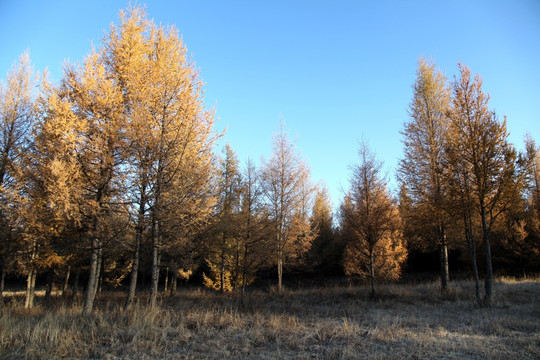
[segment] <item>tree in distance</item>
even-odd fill
[[[347,240],[344,258],[344,268],[347,275],[358,275],[370,280],[371,296],[375,296],[375,279],[396,279],[400,277],[403,264],[407,256],[406,246],[401,233],[399,214],[395,202],[388,192],[386,183],[381,175],[382,163],[376,160],[374,155],[370,150],[367,144],[363,143],[359,149],[360,163],[354,167],[351,179],[351,187],[341,207],[341,226]]]

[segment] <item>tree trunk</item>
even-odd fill
[[[489,229],[486,222],[486,218],[485,209],[483,205],[481,208],[481,215],[483,236],[483,240],[485,249],[486,265],[485,290],[484,304],[487,308],[491,305],[492,287],[492,283],[493,273],[491,257],[491,251],[489,239]]]
[[[34,304],[35,285],[37,274],[37,270],[34,265],[34,261],[37,255],[37,241],[35,238],[32,240],[31,251],[31,258],[30,256],[31,263],[31,267],[28,272],[27,281],[27,286],[25,304],[25,308],[32,308]]]
[[[141,214],[141,210],[139,210],[138,224],[136,230],[136,236],[135,251],[133,255],[133,261],[132,265],[128,295],[126,301],[125,308],[128,309],[132,304],[135,298],[138,274],[140,255],[140,249],[142,240],[143,230],[143,214]]]
[[[245,305],[245,294],[247,282],[247,268],[248,250],[248,246],[246,243],[244,246],[244,256],[242,270],[242,280],[241,301],[241,306],[244,307]]]
[[[441,291],[444,292],[447,290],[449,281],[449,270],[448,251],[446,233],[443,225],[439,225],[440,249],[440,267],[441,275],[440,274],[441,281]]]
[[[161,237],[160,233],[159,222],[157,222],[155,226],[156,229],[153,243],[152,260],[151,284],[150,291],[150,296],[149,303],[151,307],[155,307],[157,303],[158,287],[159,280],[160,260],[160,249]]]
[[[62,291],[62,296],[63,298],[67,296],[67,292],[69,284],[69,280],[71,271],[71,265],[68,265],[68,268],[67,268],[63,286]]]
[[[476,253],[476,245],[474,236],[472,228],[472,221],[470,213],[464,213],[464,223],[466,239],[467,244],[472,264],[473,271],[473,275],[475,282],[475,294],[478,305],[482,304],[480,293],[480,289],[479,276],[477,264]]]
[[[221,251],[220,262],[220,293],[223,293],[224,291],[225,273],[225,257],[224,250]]]
[[[95,296],[97,288],[97,278],[99,275],[99,268],[100,264],[99,259],[99,240],[95,236],[92,238],[91,251],[91,258],[90,265],[89,278],[85,295],[83,306],[83,316],[88,316],[92,314]],[[93,227],[96,228],[96,226]]]
[[[3,298],[3,294],[5,287],[5,286],[6,266],[5,261],[2,261],[1,275],[0,278],[0,307],[2,304]]]
[[[236,244],[235,264],[235,271],[233,284],[233,288],[235,291],[238,287],[238,283],[240,271],[240,252],[241,252],[239,244]]]
[[[283,267],[283,252],[280,248],[278,251],[277,267],[278,275],[278,293],[281,293],[282,291],[282,287]]]
[[[131,272],[130,277],[130,282],[125,307],[127,309],[129,308],[135,299],[137,282],[139,266],[140,254],[140,249],[142,241],[144,229],[144,217],[146,201],[146,185],[144,181],[141,185],[141,191],[139,200],[139,204],[135,237],[135,250],[133,256],[133,260]]]
[[[54,271],[51,267],[51,269],[49,269],[47,273],[46,288],[45,300],[48,301],[50,301],[51,296],[54,284],[53,279],[54,281]]]
[[[98,268],[97,266],[98,272],[96,279],[97,277],[96,295],[101,293],[105,271],[104,270],[103,248],[101,246],[98,253]]]
[[[172,296],[176,295],[177,286],[178,276],[178,267],[175,265],[174,264],[172,268],[171,285],[170,296]]]
[[[371,297],[374,298],[375,296],[375,279],[374,264],[373,249],[370,249],[370,264],[369,262],[370,270],[370,277],[371,293]]]
[[[27,285],[25,302],[25,306],[24,306],[26,309],[33,308],[34,304],[35,290],[35,285],[37,273],[36,269],[32,267],[28,272],[27,279]]]
[[[72,294],[72,300],[76,300],[77,296],[78,296],[79,288],[80,270],[81,269],[77,269],[74,282]]]
[[[166,294],[168,290],[168,285],[169,271],[169,267],[167,266],[165,267],[165,271],[164,288],[164,293]]]
[[[449,277],[449,272],[448,253],[448,249],[446,243],[443,242],[440,247],[440,257],[441,279],[441,291],[446,291],[448,287]]]

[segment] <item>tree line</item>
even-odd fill
[[[202,271],[202,284],[219,291],[238,290],[242,295],[262,269],[277,268],[277,290],[282,291],[284,271],[327,273],[339,271],[369,279],[374,296],[376,279],[399,279],[411,251],[428,251],[437,246],[440,252],[442,290],[446,289],[449,280],[448,249],[467,247],[477,287],[477,301],[489,305],[493,276],[491,246],[494,238],[510,260],[525,269],[537,269],[540,258],[539,223],[538,149],[530,137],[526,142],[526,153],[518,153],[508,141],[506,122],[490,110],[478,76],[473,78],[467,66],[459,64],[460,75],[450,85],[432,63],[421,59],[407,121],[403,131],[404,156],[399,167],[400,194],[392,196],[378,160],[365,143],[359,149],[359,163],[353,167],[350,184],[335,219],[326,187],[311,180],[309,168],[282,125],[274,136],[271,158],[262,160],[258,167],[250,160],[241,165],[234,150],[227,144],[220,155],[215,153],[216,143],[223,135],[214,129],[214,112],[204,107],[202,83],[175,28],[155,25],[139,7],[120,12],[119,24],[111,26],[98,48],[91,51],[82,64],[67,64],[59,84],[51,84],[46,73],[37,81],[27,53],[23,54],[0,87],[0,226],[1,298],[7,273],[26,276],[25,307],[33,307],[37,275],[46,275],[48,297],[56,272],[64,275],[64,292],[74,272],[72,296],[78,296],[80,277],[84,279],[83,315],[90,314],[102,285],[127,286],[126,309],[134,305],[142,271],[150,275],[149,305],[157,305],[160,277],[164,272],[165,290],[175,293],[178,279]],[[485,263],[485,296],[481,299],[477,258],[481,244]]]

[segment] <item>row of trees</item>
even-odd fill
[[[491,248],[491,239],[495,232],[507,242],[507,246],[522,253],[525,258],[538,259],[539,244],[538,239],[538,150],[530,137],[526,139],[526,153],[518,153],[508,140],[506,119],[500,120],[495,112],[488,107],[489,97],[482,90],[482,79],[478,76],[472,76],[468,67],[458,63],[459,73],[450,84],[433,63],[420,59],[409,112],[410,118],[406,123],[403,132],[404,156],[400,164],[398,177],[401,183],[400,208],[406,236],[411,244],[424,248],[438,246],[440,253],[441,285],[443,290],[447,289],[449,277],[448,247],[457,247],[466,244],[469,253],[476,286],[476,297],[479,304],[489,305],[492,292],[493,274]],[[478,243],[477,239],[481,239],[485,264],[485,296],[480,297],[479,274],[477,260]]]
[[[251,161],[241,171],[236,153],[227,145],[221,158],[214,155],[214,145],[221,135],[213,130],[213,113],[204,109],[201,84],[194,66],[186,59],[186,50],[176,31],[154,25],[139,7],[120,13],[120,24],[112,27],[103,39],[101,48],[94,50],[81,65],[67,65],[59,85],[53,86],[43,75],[38,96],[28,55],[24,54],[9,74],[1,92],[2,148],[1,170],[2,224],[1,245],[2,285],[7,272],[25,273],[27,277],[26,307],[32,307],[37,274],[46,273],[52,278],[55,270],[66,269],[66,284],[72,268],[77,270],[76,283],[81,272],[88,278],[82,313],[91,314],[95,297],[103,281],[119,284],[130,278],[125,307],[130,307],[135,298],[141,266],[151,270],[150,305],[156,305],[160,270],[164,266],[172,270],[174,290],[178,273],[191,271],[202,264],[206,267],[205,284],[223,291],[233,288],[245,288],[262,266],[278,265],[278,288],[281,292],[284,263],[293,259],[302,264],[319,227],[311,207],[316,188],[310,181],[309,170],[282,127],[274,139],[273,155],[257,169]],[[325,227],[332,229],[330,202],[325,198],[317,200],[318,212],[324,212]]]
[[[126,308],[134,303],[142,272],[150,274],[149,304],[157,304],[160,272],[165,268],[167,289],[170,269],[172,294],[176,289],[177,279],[203,268],[203,284],[220,291],[240,290],[242,294],[261,269],[277,267],[278,291],[282,290],[284,268],[306,271],[327,271],[342,267],[346,274],[369,278],[373,295],[376,279],[398,279],[411,250],[438,245],[441,250],[442,289],[448,282],[448,246],[459,247],[465,241],[470,251],[475,277],[479,281],[476,258],[478,232],[482,234],[487,267],[485,300],[490,301],[492,274],[489,242],[494,232],[518,258],[540,259],[538,241],[538,152],[532,140],[527,141],[528,154],[518,154],[508,142],[506,128],[488,108],[479,78],[471,79],[469,69],[460,65],[461,76],[449,86],[433,64],[421,60],[408,121],[403,132],[405,152],[398,175],[402,184],[398,200],[390,194],[380,164],[366,144],[359,149],[359,163],[352,169],[351,186],[340,207],[338,227],[334,223],[330,198],[324,186],[312,184],[309,168],[282,127],[274,137],[271,157],[257,166],[250,160],[243,167],[228,144],[220,157],[213,151],[221,134],[215,132],[213,113],[204,108],[201,82],[175,29],[153,25],[139,7],[120,13],[120,23],[106,34],[99,49],[92,51],[81,65],[67,65],[58,86],[50,83],[44,74],[38,89],[27,53],[23,55],[0,89],[0,213],[0,261],[2,265],[1,297],[6,273],[19,273],[27,276],[26,308],[33,306],[37,274],[47,274],[47,295],[51,292],[55,271],[65,274],[65,290],[73,270],[75,274],[74,297],[81,277],[87,280],[82,313],[90,314],[102,284],[127,285]],[[533,177],[536,190],[526,194]]]

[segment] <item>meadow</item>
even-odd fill
[[[480,308],[475,304],[473,284],[465,281],[453,282],[449,291],[442,295],[437,282],[414,285],[381,285],[375,298],[370,298],[368,286],[337,286],[292,290],[282,292],[255,290],[248,291],[245,306],[241,306],[239,294],[220,294],[197,288],[180,289],[176,296],[161,298],[159,306],[152,308],[147,307],[144,294],[139,296],[138,303],[129,311],[123,310],[124,294],[119,292],[104,292],[99,297],[93,316],[82,317],[80,303],[56,297],[47,303],[41,296],[35,309],[24,310],[22,297],[15,293],[7,294],[0,315],[0,359],[214,359],[231,358],[256,359],[540,359],[540,279],[517,280],[503,279],[496,280],[491,308]]]

